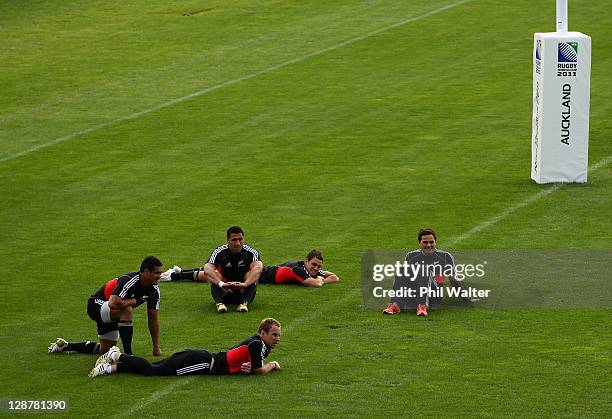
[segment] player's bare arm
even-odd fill
[[[152,352],[154,356],[160,356],[162,353],[160,347],[160,326],[159,319],[158,310],[154,309],[147,309],[148,326],[152,341],[153,347]]]
[[[323,275],[323,279],[324,283],[338,282],[340,280],[338,276],[332,272],[327,272]]]
[[[302,284],[307,287],[322,287],[324,283],[324,278],[320,276],[317,276],[319,277],[305,279]]]
[[[214,265],[210,263],[206,263],[203,268],[200,272],[198,276],[198,280],[205,282],[209,282],[213,285],[218,286],[221,284],[226,284],[220,272],[217,271]]]
[[[236,288],[246,288],[257,281],[263,269],[263,262],[259,261],[253,261],[250,265],[250,269],[245,276],[244,282],[240,283],[235,283]]]
[[[279,370],[281,369],[280,365],[277,361],[273,361],[266,364],[260,368],[254,370],[255,373],[261,375],[265,375],[275,370]]]

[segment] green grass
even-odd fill
[[[404,25],[390,26],[448,5],[451,1],[187,1],[73,1],[0,2],[0,226],[0,260],[3,271],[0,345],[5,356],[0,375],[4,385],[0,398],[68,399],[71,416],[101,415],[198,416],[208,415],[257,416],[610,416],[610,310],[439,310],[426,323],[409,314],[388,318],[360,307],[360,257],[365,248],[411,249],[419,226],[432,225],[438,230],[440,247],[456,241],[455,248],[611,248],[612,170],[609,163],[590,173],[588,185],[567,185],[461,241],[457,238],[545,188],[530,181],[532,33],[554,29],[554,10],[526,0],[501,2],[474,0]],[[110,276],[135,269],[144,255],[157,254],[167,265],[198,266],[223,239],[227,226],[240,224],[267,264],[302,257],[312,246],[323,250],[327,266],[344,280],[319,290],[261,285],[250,314],[215,314],[207,284],[162,284],[162,348],[166,355],[189,346],[221,351],[254,331],[261,317],[274,316],[284,324],[283,340],[273,354],[284,370],[266,377],[147,378],[117,375],[92,381],[85,376],[94,358],[76,355],[47,356],[45,346],[58,335],[73,340],[96,337],[85,311],[86,298]],[[605,2],[572,1],[570,27],[593,37],[590,138],[590,163],[594,165],[612,155],[608,134],[612,128],[611,36]],[[151,351],[144,312],[136,313],[135,351],[143,355]]]

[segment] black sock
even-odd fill
[[[171,274],[171,279],[172,281],[179,280],[186,280],[197,281],[197,277],[198,273],[200,270],[196,268],[193,269],[183,270],[179,273],[175,272]]]
[[[99,344],[97,342],[87,341],[86,342],[70,343],[69,342],[64,351],[72,351],[89,354],[94,354],[98,353]]]
[[[129,355],[133,354],[132,353],[132,345],[133,329],[133,325],[132,321],[120,321],[118,324],[118,328],[122,343],[123,343],[123,352]]]

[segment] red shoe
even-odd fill
[[[428,317],[427,306],[423,304],[419,304],[416,310],[416,314],[417,316],[421,316]]]
[[[383,311],[382,313],[385,314],[399,314],[400,312],[401,311],[399,306],[395,303],[390,303]]]

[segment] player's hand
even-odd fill
[[[237,282],[233,282],[233,287],[237,289],[242,289],[247,288],[247,285],[245,283]]]
[[[153,355],[156,356],[161,356],[162,354],[162,352],[160,348],[158,347],[154,347],[153,350]]]
[[[337,275],[333,274],[332,274],[328,276],[323,278],[324,283],[328,283],[341,281]]]
[[[221,288],[222,288],[223,292],[231,294],[233,291],[233,282],[224,282]]]
[[[241,368],[241,372],[245,374],[250,374],[251,370],[251,363],[249,362],[244,362],[246,363],[242,363]]]
[[[274,369],[276,370],[280,370],[281,369],[280,365],[277,361],[273,361],[270,363],[274,365]]]

